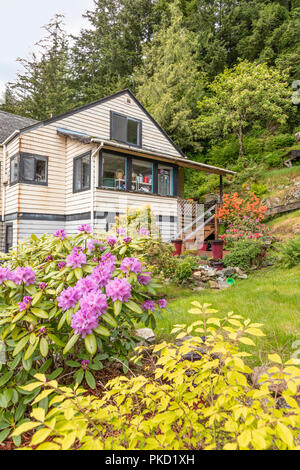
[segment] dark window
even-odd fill
[[[11,248],[12,248],[13,244],[13,225],[11,224],[7,224],[5,228],[5,253],[8,253]]]
[[[173,175],[173,168],[171,167],[159,164],[158,167],[158,194],[162,196],[173,196],[173,184],[174,180]]]
[[[10,163],[10,182],[11,184],[16,183],[19,181],[19,165],[20,159],[19,155],[15,155],[17,156],[12,157]]]
[[[142,126],[142,122],[139,120],[113,112],[111,112],[111,140],[119,141],[127,144],[136,146],[141,147]]]
[[[48,162],[48,158],[41,156],[22,153],[11,158],[11,162],[10,169],[10,183],[23,183],[36,184],[47,185]]]
[[[90,153],[74,158],[73,183],[73,191],[76,192],[80,191],[89,190],[90,188],[91,161],[91,157]]]

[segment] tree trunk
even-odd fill
[[[244,155],[243,138],[243,130],[241,125],[240,125],[237,136],[238,136],[239,148],[239,155],[242,159]]]

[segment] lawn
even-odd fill
[[[288,270],[269,268],[250,275],[247,280],[238,280],[235,286],[222,291],[208,290],[197,292],[192,292],[188,289],[183,289],[171,286],[166,290],[169,301],[168,307],[163,319],[158,320],[157,331],[158,339],[168,339],[172,337],[170,333],[174,323],[184,323],[188,324],[195,321],[195,316],[188,313],[192,301],[197,300],[201,303],[210,303],[219,311],[218,315],[232,311],[254,321],[264,324],[263,330],[267,337],[256,339],[256,350],[244,348],[254,356],[249,360],[253,366],[266,362],[268,353],[277,352],[287,359],[294,353],[292,346],[295,340],[300,340],[300,269],[296,268]]]

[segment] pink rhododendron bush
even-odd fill
[[[1,259],[0,272],[0,340],[5,353],[5,360],[0,366],[0,442],[10,433],[5,431],[5,423],[8,418],[13,425],[22,420],[26,406],[34,397],[34,393],[24,393],[20,387],[38,372],[46,374],[48,380],[64,378],[79,384],[85,379],[90,388],[95,388],[94,372],[103,369],[103,360],[117,361],[127,370],[130,354],[140,339],[134,333],[137,323],[155,328],[155,317],[161,313],[166,304],[165,300],[156,297],[156,284],[143,259],[144,244],[149,242],[148,233],[141,231],[140,237],[133,240],[120,230],[115,235],[100,239],[91,234],[90,226],[84,225],[78,228],[78,235],[68,236],[64,230],[58,230],[54,235],[44,235],[39,239],[35,236]],[[47,408],[47,396],[42,404]]]

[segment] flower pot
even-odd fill
[[[212,248],[213,256],[215,260],[222,260],[223,258],[223,251],[224,241],[222,240],[212,240],[211,243]]]
[[[207,251],[207,243],[203,243],[199,245],[198,250],[201,251]]]
[[[175,248],[175,252],[174,252],[173,256],[180,256],[182,252],[182,248],[183,240],[179,239],[175,240],[172,240],[172,244],[173,244]]]

